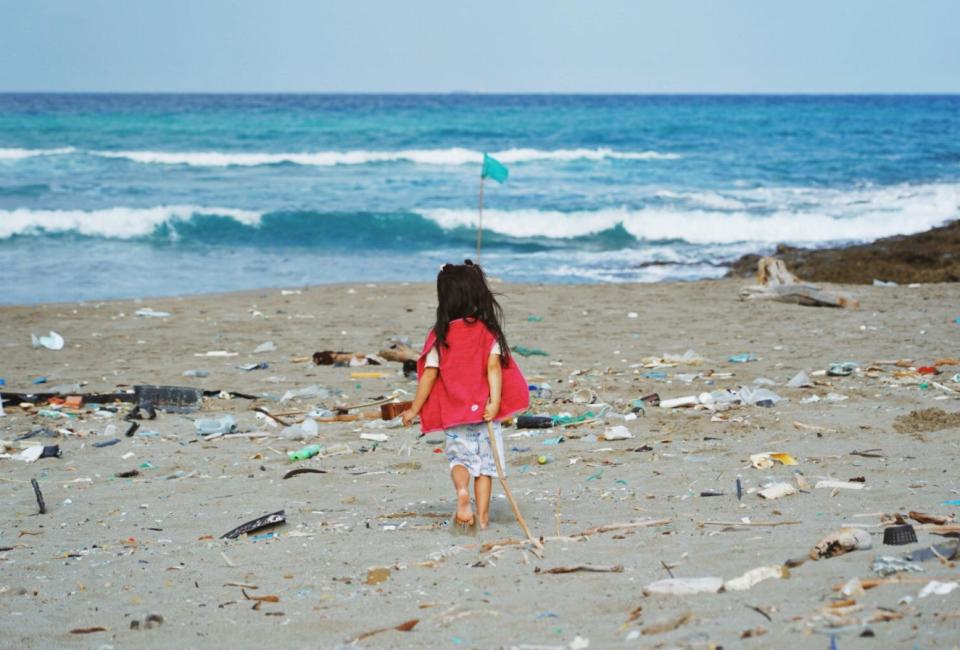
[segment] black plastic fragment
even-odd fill
[[[282,524],[286,522],[285,511],[281,510],[276,512],[268,514],[247,522],[233,529],[221,536],[221,539],[235,539],[241,535],[259,531],[260,530]]]

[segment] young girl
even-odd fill
[[[438,304],[435,325],[428,335],[418,363],[418,388],[411,407],[402,414],[403,424],[408,426],[419,413],[422,433],[444,430],[446,440],[446,452],[457,497],[455,524],[468,527],[478,521],[481,528],[488,526],[492,479],[497,473],[486,423],[492,421],[501,465],[504,461],[500,421],[527,408],[529,401],[527,384],[516,362],[512,359],[502,327],[502,310],[488,286],[482,269],[467,259],[463,265],[444,265],[437,277]],[[470,504],[469,479],[474,477],[474,490],[477,512],[475,517]]]

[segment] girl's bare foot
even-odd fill
[[[475,522],[475,517],[470,502],[469,490],[465,489],[457,490],[457,507],[455,517],[455,521],[457,525],[466,526],[472,526]]]

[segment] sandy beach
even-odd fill
[[[955,648],[960,638],[960,591],[919,596],[932,580],[955,585],[960,575],[954,562],[927,561],[872,589],[834,590],[852,579],[876,580],[873,561],[950,541],[914,519],[917,544],[883,545],[884,516],[917,512],[947,516],[960,510],[958,459],[960,360],[960,284],[846,288],[861,301],[857,311],[737,301],[740,279],[652,285],[497,285],[511,345],[543,350],[548,356],[517,357],[530,384],[550,384],[552,396],[533,400],[530,413],[577,416],[610,404],[609,419],[549,430],[505,429],[510,485],[534,534],[545,537],[541,557],[519,542],[521,533],[498,485],[490,530],[474,535],[454,535],[448,522],[454,500],[440,437],[374,420],[320,423],[315,439],[292,441],[251,408],[260,406],[296,423],[313,408],[370,402],[399,389],[412,396],[416,383],[404,377],[397,362],[375,367],[318,366],[300,359],[322,349],[376,353],[397,336],[419,348],[435,314],[433,286],[348,284],[158,299],[0,307],[0,373],[4,394],[46,391],[53,386],[82,383],[78,394],[127,390],[138,384],[189,386],[258,398],[209,396],[196,414],[161,413],[128,439],[127,402],[112,416],[85,407],[62,418],[6,403],[0,434],[11,457],[31,444],[60,445],[62,456],[29,462],[0,458],[0,640],[8,648],[176,648],[262,647],[330,648],[417,619],[411,631],[383,631],[355,642],[365,648],[829,647],[833,635],[838,648]],[[633,400],[657,392],[663,400],[743,387],[768,389],[784,399],[768,407],[736,404],[726,408],[649,408],[636,419],[625,419]],[[745,589],[687,595],[645,595],[645,587],[670,577],[735,579],[758,567],[775,567],[780,575]],[[873,547],[815,561],[808,556],[818,541],[846,524],[867,530]],[[235,417],[238,431],[270,435],[204,440],[193,421],[227,413]],[[227,541],[220,536],[246,521],[284,509],[285,525]],[[788,452],[798,464],[753,468],[751,454]],[[55,330],[66,340],[60,351],[32,347],[30,335]],[[766,501],[756,491],[778,481],[801,489],[793,495]],[[278,401],[285,393],[315,385],[330,390],[328,397]],[[320,457],[292,462],[286,456],[309,442],[325,445]],[[626,426],[632,438],[605,441],[603,433],[614,426]],[[843,362],[855,362],[847,377],[819,373]],[[39,515],[31,478],[42,488],[48,513]],[[802,370],[811,378],[807,388],[785,385]],[[618,570],[550,573],[551,569],[577,566]],[[14,440],[42,426],[56,435]],[[326,470],[283,479],[295,467]],[[166,318],[136,316],[144,308],[170,313]],[[593,390],[598,404],[573,402]],[[229,357],[200,357],[211,350],[238,353]],[[915,372],[939,362],[939,376]],[[269,367],[245,372],[237,366],[261,362]],[[360,438],[363,434],[386,434],[385,443]],[[598,532],[597,526],[650,523]],[[697,353],[678,362],[661,362],[689,351]],[[185,377],[187,370],[207,370],[207,377]],[[824,480],[841,481],[841,487],[815,487]],[[380,372],[383,377],[352,377],[355,372]],[[253,353],[270,340],[275,351]],[[114,436],[119,444],[94,447]]]

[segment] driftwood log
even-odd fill
[[[859,302],[850,295],[824,289],[816,285],[803,282],[788,270],[782,260],[772,257],[763,257],[758,261],[757,285],[743,287],[740,291],[740,300],[770,300],[801,305],[852,308],[859,308]]]

